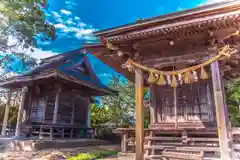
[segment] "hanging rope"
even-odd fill
[[[124,68],[128,68],[131,73],[135,68],[139,68],[143,70],[144,71],[149,72],[149,76],[148,81],[150,83],[155,83],[159,85],[165,85],[168,81],[168,84],[172,86],[173,87],[177,87],[178,85],[178,81],[184,80],[182,81],[186,84],[187,84],[195,82],[198,79],[196,71],[200,69],[200,79],[208,79],[208,75],[204,68],[206,66],[216,61],[221,60],[224,58],[229,58],[232,54],[236,53],[236,50],[229,47],[229,45],[225,46],[219,50],[219,54],[202,63],[201,64],[186,68],[180,70],[170,71],[163,71],[147,67],[134,61],[130,59],[124,64],[121,66]],[[166,81],[167,78],[167,82]]]
[[[229,58],[232,54],[236,53],[236,50],[229,47],[229,45],[225,46],[219,50],[219,54],[213,57],[201,64],[175,71],[162,71],[147,67],[134,61],[130,59],[124,64],[122,66],[123,68],[127,68],[130,72],[134,71],[135,68],[139,68],[149,73],[148,83],[153,84],[151,83],[155,83],[159,85],[163,85],[167,84],[167,83],[173,87],[177,87],[179,82],[181,84],[184,82],[186,84],[192,83],[197,81],[198,79],[197,70],[201,69],[200,70],[200,79],[208,79],[208,75],[204,67],[216,61],[221,60],[225,58]],[[106,42],[106,47],[111,50],[118,51],[119,51],[119,47],[109,42]],[[227,39],[234,36],[238,36],[240,35],[240,31],[238,28],[238,30],[226,36],[223,40]]]

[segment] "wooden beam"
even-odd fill
[[[223,94],[220,70],[219,71],[219,66],[218,62],[213,62],[211,65],[212,78],[213,86],[214,97],[216,110],[216,115],[218,131],[219,143],[220,147],[221,159],[224,160],[231,160],[231,154],[229,151],[230,147],[228,133],[228,122],[225,120],[228,118],[227,107],[225,101],[224,103],[224,98]]]
[[[142,63],[146,65],[148,64],[152,67],[159,68],[168,66],[172,66],[178,64],[194,64],[203,62],[209,59],[209,54],[212,54],[208,52],[199,52],[192,54],[188,54],[179,56],[175,56],[160,58],[154,57],[143,60],[142,59]]]
[[[25,102],[26,96],[28,89],[27,87],[23,87],[21,93],[21,99],[19,108],[18,113],[17,122],[16,127],[15,136],[20,136],[20,129],[22,122],[23,111]]]
[[[136,154],[135,159],[138,160],[143,160],[144,158],[144,116],[143,99],[143,75],[142,70],[137,68],[135,71],[135,80],[136,82],[135,86],[136,110]]]
[[[7,102],[5,108],[4,118],[3,123],[1,134],[1,135],[5,136],[6,135],[6,131],[7,127],[9,114],[10,108],[11,99],[12,93],[10,90],[8,93]]]

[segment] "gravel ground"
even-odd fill
[[[62,153],[65,155],[71,155],[73,156],[79,154],[77,153],[87,152],[91,153],[92,152],[100,151],[115,150],[119,150],[119,146],[113,145],[99,145],[101,146],[97,146],[81,147],[77,148],[59,149],[58,150],[54,149],[43,150],[32,152],[20,152],[6,151],[0,154],[0,160],[45,160],[43,157],[50,154],[51,153]],[[115,160],[113,159],[108,159],[111,160]],[[51,160],[53,160],[52,158]]]

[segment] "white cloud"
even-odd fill
[[[33,48],[33,52],[29,50],[28,49],[25,53],[30,56],[38,60],[49,57],[55,55],[60,53],[58,53],[50,51],[44,51],[37,48]]]
[[[216,3],[226,1],[228,0],[206,0],[206,1],[199,4],[199,6],[204,5]]]
[[[185,9],[179,6],[177,9],[177,11],[181,11]]]
[[[71,15],[71,12],[67,10],[63,9],[59,11],[62,12],[60,13],[67,15]]]
[[[67,26],[61,23],[56,24],[55,25],[54,24],[55,28],[60,29],[66,29],[67,27]]]
[[[78,25],[81,27],[85,27],[87,24],[86,23],[80,22]]]
[[[76,16],[73,18],[76,20],[80,20],[80,18]]]
[[[73,20],[68,20],[67,23],[68,25],[72,25],[77,24],[72,21]]]
[[[76,33],[76,37],[79,39],[92,40],[96,39],[95,38],[92,33],[96,30],[94,29],[81,29],[75,28]]]
[[[52,11],[52,15],[56,18],[62,17],[57,13],[58,12]]]

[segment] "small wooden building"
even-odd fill
[[[93,96],[102,96],[116,93],[101,83],[93,69],[89,59],[88,55],[83,53],[83,50],[76,50],[71,52],[60,54],[49,58],[43,59],[38,67],[26,74],[6,79],[7,80],[0,81],[0,87],[10,89],[10,91],[21,90],[21,100],[19,109],[15,135],[18,136],[22,134],[32,136],[49,137],[50,139],[57,138],[64,138],[85,136],[91,130],[90,121],[90,107]],[[2,134],[5,134],[7,122],[8,113],[6,113],[2,131]],[[5,111],[9,112],[8,109]]]
[[[221,160],[231,159],[232,140],[230,136],[232,132],[231,126],[228,120],[228,114],[224,86],[227,80],[239,76],[240,66],[239,58],[240,40],[239,36],[240,28],[240,0],[233,0],[231,1],[208,5],[192,9],[152,18],[140,20],[134,23],[96,32],[95,35],[100,37],[102,43],[85,45],[86,49],[93,53],[117,71],[136,83],[136,156],[136,160],[142,160],[145,152],[145,159],[159,159],[163,158],[184,159],[203,159],[203,153],[205,157],[216,155],[220,150]],[[143,86],[149,86],[151,93],[151,105],[150,109],[151,123],[148,130],[149,134],[144,136],[143,119]],[[125,153],[126,151],[126,144],[123,140],[122,146]],[[123,129],[121,133],[126,133],[127,129]],[[186,154],[193,152],[197,155]],[[128,137],[125,134],[123,138]]]

